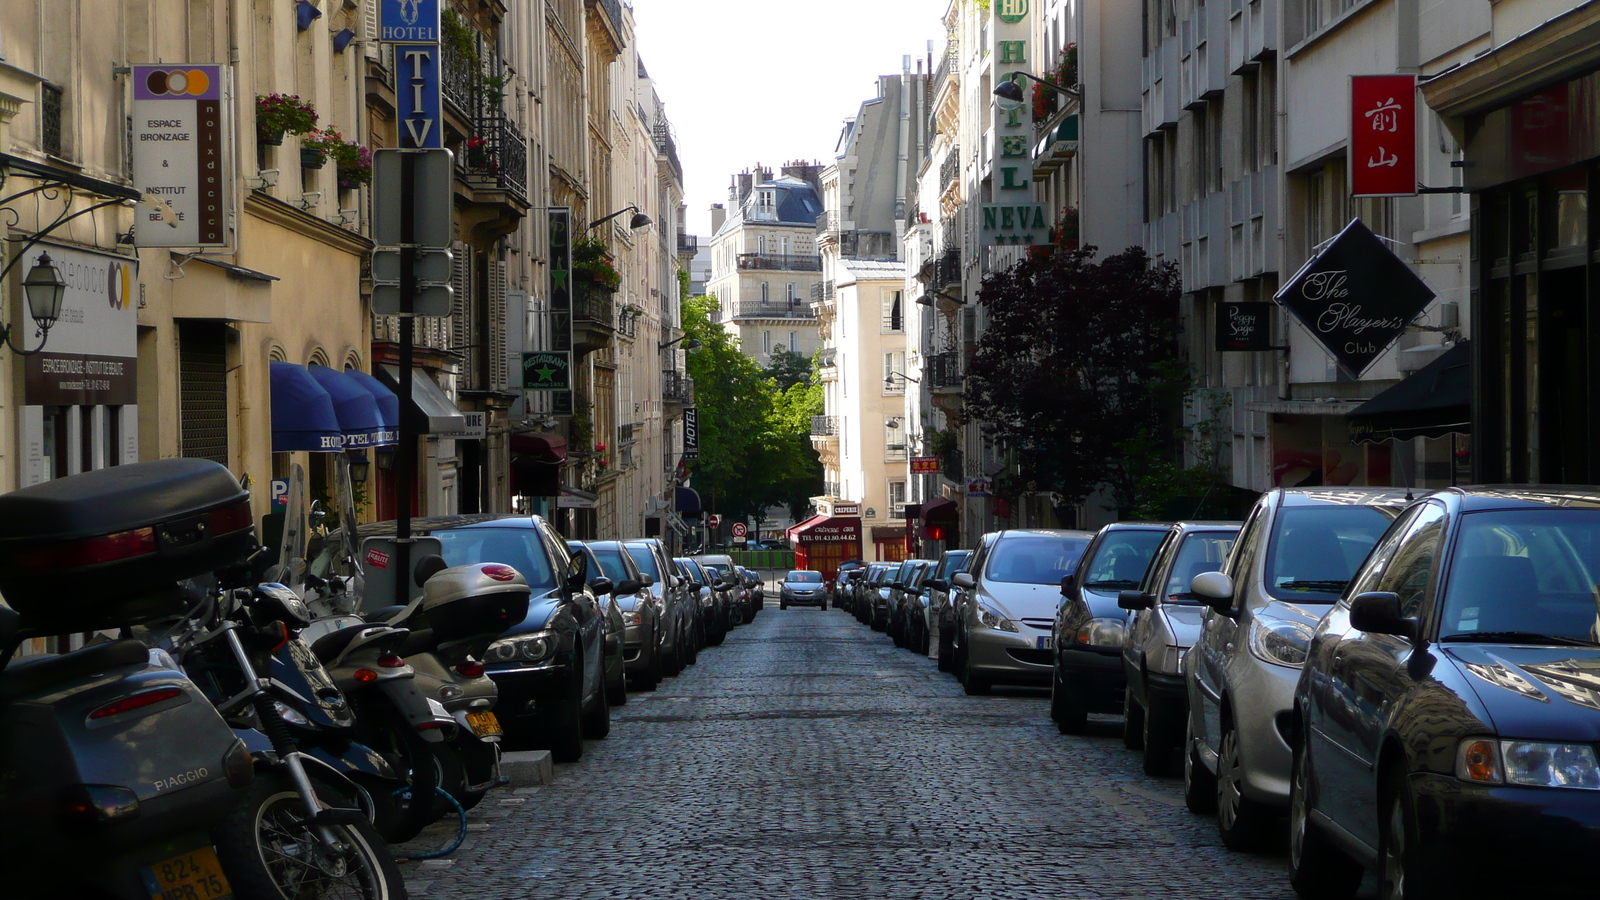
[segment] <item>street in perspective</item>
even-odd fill
[[[0,897],[78,900],[518,900],[525,898],[1299,898],[1591,897],[1600,833],[1600,315],[1600,0],[814,0],[802,6],[722,0],[0,0]]]

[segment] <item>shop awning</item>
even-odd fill
[[[467,419],[432,378],[422,369],[413,367],[412,390],[412,409],[401,413],[409,418],[416,432],[429,434],[465,432]],[[398,366],[384,365],[379,367],[379,377],[394,390],[399,393],[400,370]]]
[[[675,511],[681,514],[694,515],[699,515],[703,509],[700,498],[697,492],[691,488],[685,487],[678,487],[675,491]]]
[[[270,365],[272,440],[272,452],[321,451],[341,451],[345,443],[332,396],[305,367],[285,362],[272,361]]]
[[[510,437],[510,448],[512,452],[542,463],[558,464],[567,459],[568,447],[565,437],[557,434],[541,432],[514,433]]]
[[[908,534],[908,528],[903,526],[874,526],[872,530],[872,539],[874,543],[893,542],[899,542],[904,541]]]
[[[363,449],[380,445],[385,430],[375,397],[358,382],[344,373],[322,365],[313,365],[306,368],[331,398],[346,450]]]
[[[959,508],[955,502],[943,497],[938,497],[923,504],[921,512],[921,521],[924,525],[937,524],[954,524],[959,517]]]
[[[379,444],[390,444],[398,442],[400,418],[399,400],[396,394],[385,384],[370,374],[354,369],[347,368],[344,374],[359,384],[374,397],[383,427]]]
[[[1353,440],[1364,442],[1380,442],[1390,440],[1406,440],[1418,437],[1441,438],[1453,433],[1468,434],[1471,430],[1471,350],[1469,341],[1460,341],[1429,364],[1351,411],[1346,420]]]
[[[857,517],[831,517],[815,515],[792,526],[786,530],[786,535],[791,542],[799,541],[806,543],[849,543],[859,545],[861,534],[861,519]]]

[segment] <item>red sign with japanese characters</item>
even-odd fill
[[[1351,76],[1351,114],[1349,166],[1351,195],[1357,197],[1412,196],[1417,194],[1416,108],[1416,78],[1412,75]]]

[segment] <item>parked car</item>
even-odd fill
[[[903,563],[890,563],[885,566],[875,585],[875,590],[868,593],[871,606],[868,623],[875,631],[886,631],[890,620],[889,615],[891,606],[893,586]]]
[[[676,558],[675,562],[684,576],[688,580],[691,591],[696,594],[700,605],[700,613],[707,646],[717,646],[723,642],[730,628],[731,611],[725,591],[720,591],[713,585],[717,577],[710,574],[691,558]]]
[[[1187,704],[1181,668],[1182,657],[1197,640],[1205,607],[1191,591],[1192,577],[1220,569],[1238,532],[1238,523],[1204,522],[1178,522],[1160,545],[1139,588],[1119,595],[1119,606],[1132,612],[1121,659],[1127,679],[1124,728],[1124,743],[1142,749],[1144,772],[1153,775],[1170,775],[1180,762]]]
[[[767,550],[784,550],[788,549],[787,543],[780,539],[762,539],[757,541],[752,545],[752,549]]]
[[[1082,554],[1095,535],[1091,531],[1043,530],[1003,530],[994,541],[979,547],[983,557],[971,571],[955,574],[953,583],[969,592],[959,638],[964,665],[961,675],[967,694],[983,694],[998,683],[1049,684],[1052,675],[1050,639],[1060,595],[1061,579],[1074,571]]]
[[[890,630],[898,646],[924,655],[926,651],[925,616],[925,582],[937,564],[932,560],[915,559],[905,570],[905,582],[895,593],[892,613],[896,624]]]
[[[755,614],[754,606],[731,558],[726,555],[702,555],[695,558],[700,565],[709,572],[715,573],[716,582],[712,587],[726,593],[730,606],[729,629],[753,621]]]
[[[932,576],[928,581],[927,627],[930,637],[930,654],[936,657],[939,671],[950,671],[953,654],[953,630],[952,597],[953,589],[949,579],[957,572],[964,571],[973,554],[971,550],[945,550],[941,555]]]
[[[665,603],[658,604],[650,590],[652,579],[646,576],[619,541],[592,541],[581,543],[591,560],[610,581],[613,587],[612,593],[622,611],[624,664],[629,684],[637,690],[653,691],[663,678],[676,672],[667,663],[667,623]]]
[[[764,608],[765,590],[765,582],[759,573],[751,569],[742,566],[737,568],[744,578],[745,584],[750,591],[754,607],[758,612]]]
[[[905,559],[893,565],[884,582],[887,588],[883,613],[884,623],[883,629],[898,646],[899,640],[900,621],[899,608],[901,604],[901,590],[909,580],[918,561],[913,559]]]
[[[857,558],[839,563],[836,574],[832,596],[834,607],[852,611],[854,587],[856,581],[866,573],[867,564]]]
[[[1600,846],[1600,637],[1595,586],[1600,583],[1600,501],[1595,488],[1450,488],[1413,503],[1371,552],[1348,588],[1313,634],[1296,687],[1288,730],[1293,738],[1290,816],[1291,882],[1302,896],[1351,896],[1367,868],[1378,874],[1380,897],[1441,896],[1489,891],[1525,896],[1579,896],[1594,891],[1593,854]]]
[[[678,670],[695,663],[704,639],[697,598],[691,595],[685,578],[676,571],[664,547],[658,539],[649,538],[623,542],[624,547],[641,571],[653,579],[648,588],[656,602],[662,605],[667,623],[666,632],[671,641],[663,644],[671,668]]]
[[[882,582],[891,566],[886,563],[870,563],[864,575],[852,581],[854,613],[857,619],[864,625],[872,626],[876,603]]]
[[[604,674],[608,703],[613,706],[625,704],[627,685],[625,654],[626,618],[623,611],[623,603],[630,595],[619,596],[618,581],[606,570],[582,542],[567,541],[569,552],[576,556],[581,554],[586,557],[587,585],[603,609]]]
[[[1295,685],[1317,622],[1340,597],[1355,571],[1404,505],[1409,492],[1382,488],[1279,488],[1261,496],[1242,528],[1223,571],[1196,576],[1191,589],[1212,607],[1204,614],[1200,638],[1185,658],[1185,685],[1189,704],[1184,760],[1186,802],[1194,810],[1216,809],[1218,829],[1226,846],[1239,851],[1260,846],[1289,800],[1291,761],[1288,728]]]
[[[828,605],[828,596],[825,583],[821,572],[812,570],[794,570],[787,573],[780,589],[780,610],[785,610],[792,605],[815,606],[822,610],[826,610]]]
[[[509,749],[528,747],[550,750],[556,761],[573,762],[582,757],[584,737],[602,738],[610,728],[609,707],[604,680],[603,608],[587,584],[587,561],[571,557],[565,542],[543,518],[478,514],[412,519],[413,534],[437,537],[446,563],[451,566],[494,561],[513,566],[528,582],[532,592],[527,618],[492,643],[485,655],[485,668],[499,691],[495,711],[505,730],[504,745]],[[362,527],[361,535],[394,533],[393,521]]]
[[[1054,617],[1050,639],[1052,671],[1051,714],[1062,734],[1082,733],[1089,713],[1127,713],[1124,703],[1127,695],[1122,656],[1129,613],[1118,604],[1120,591],[1138,588],[1160,543],[1172,531],[1169,524],[1119,522],[1102,527],[1072,573],[1062,578],[1058,587],[1062,598]]]
[[[948,617],[946,622],[941,623],[941,631],[948,627],[951,637],[951,654],[950,669],[960,681],[964,676],[965,668],[963,637],[963,627],[973,595],[971,591],[960,586],[952,576],[949,597]],[[990,532],[980,537],[978,546],[963,571],[975,576],[1001,532]]]

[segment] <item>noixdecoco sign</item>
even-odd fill
[[[1350,373],[1360,377],[1436,296],[1421,279],[1357,218],[1305,264],[1275,297]]]

